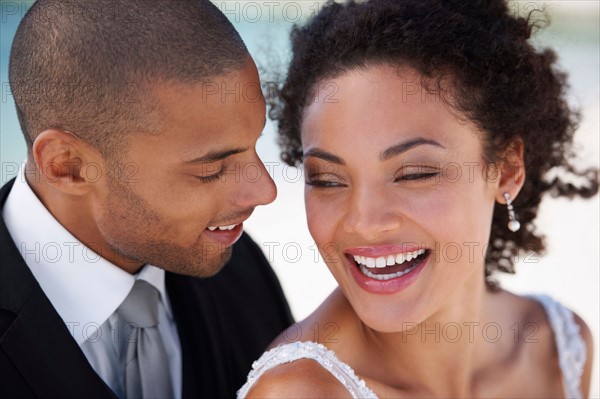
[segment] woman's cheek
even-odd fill
[[[341,217],[341,209],[333,205],[329,202],[323,200],[315,195],[308,194],[305,196],[306,206],[307,222],[309,230],[312,236],[317,243],[331,242],[335,241],[334,233],[339,220]]]

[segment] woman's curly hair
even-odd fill
[[[485,277],[487,285],[494,287],[498,284],[493,277],[494,270],[514,273],[514,256],[520,251],[542,253],[544,249],[543,236],[535,231],[534,222],[542,195],[591,197],[598,192],[598,170],[594,168],[578,171],[573,164],[572,140],[579,121],[579,114],[570,108],[565,97],[566,75],[556,68],[556,54],[550,49],[537,50],[528,41],[533,30],[545,24],[542,13],[534,11],[523,17],[510,15],[507,3],[501,0],[374,0],[358,2],[352,0],[343,4],[329,2],[305,26],[295,26],[291,32],[292,56],[287,77],[270,109],[269,116],[277,121],[283,160],[290,165],[300,165],[303,155],[300,134],[303,109],[311,100],[315,86],[324,79],[333,78],[349,71],[374,65],[408,66],[418,71],[428,83],[428,90],[440,89],[443,81],[451,80],[450,105],[464,116],[476,123],[485,134],[482,142],[485,162],[498,162],[507,148],[518,138],[523,141],[526,181],[514,203],[522,228],[514,234],[507,229],[508,216],[505,208],[496,203],[487,251]],[[557,168],[585,183],[577,186],[562,177],[550,178],[548,172]]]

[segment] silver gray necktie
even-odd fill
[[[167,398],[172,396],[172,386],[170,376],[168,360],[164,345],[158,329],[158,311],[159,293],[157,289],[145,281],[138,279],[128,295],[116,312],[123,331],[125,362],[125,390],[126,398]]]

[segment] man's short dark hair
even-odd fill
[[[147,91],[157,82],[195,83],[242,68],[247,61],[247,49],[236,30],[223,14],[209,0],[38,0],[24,17],[18,29],[12,46],[9,69],[9,79],[21,126],[29,149],[38,134],[46,129],[55,128],[69,131],[97,148],[105,155],[110,155],[127,132],[155,131],[160,122],[149,116],[154,104]]]

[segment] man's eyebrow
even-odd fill
[[[407,151],[417,146],[422,145],[431,145],[436,146],[441,148],[445,148],[443,145],[434,140],[419,137],[419,138],[412,139],[402,142],[391,147],[382,152],[379,157],[380,161],[385,161],[391,158]]]
[[[232,155],[244,152],[248,150],[248,148],[237,148],[233,149],[220,151],[213,151],[206,154],[188,161],[184,161],[184,165],[185,164],[208,163],[222,160]]]
[[[238,154],[247,151],[249,147],[240,148],[236,148],[228,150],[218,151],[212,151],[202,156],[193,159],[188,161],[184,161],[184,164],[188,164],[205,163],[214,162],[222,160],[232,155]],[[265,117],[263,128],[266,126],[267,120]]]
[[[345,165],[345,161],[341,158],[337,156],[318,148],[312,148],[306,151],[305,151],[303,155],[303,160],[310,156],[318,158],[334,163],[341,165]]]

